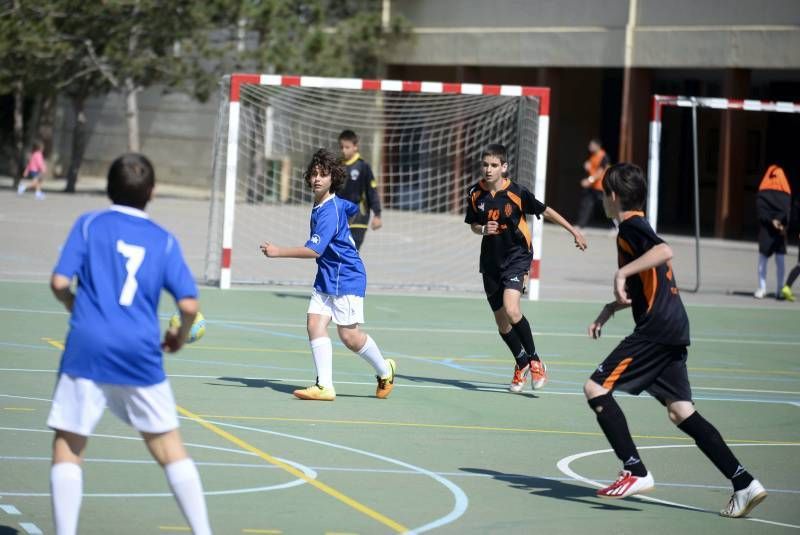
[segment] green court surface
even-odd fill
[[[729,499],[729,485],[686,436],[670,423],[663,408],[653,398],[618,395],[646,465],[655,475],[657,488],[644,499],[602,500],[595,497],[593,483],[615,479],[618,465],[587,406],[580,387],[596,365],[633,326],[629,312],[618,313],[595,342],[584,333],[602,305],[582,302],[524,302],[524,310],[535,329],[537,348],[549,365],[550,381],[544,390],[515,395],[506,391],[514,363],[497,334],[485,299],[372,295],[366,298],[366,330],[398,365],[396,388],[388,400],[377,400],[371,367],[334,340],[335,402],[303,402],[292,397],[292,389],[313,383],[313,368],[305,332],[307,293],[242,289],[225,292],[202,289],[202,309],[209,323],[205,338],[164,360],[182,414],[181,431],[202,476],[215,533],[364,534],[402,532],[481,533],[689,533],[718,534],[798,532],[800,517],[800,308],[689,306],[693,341],[688,358],[697,409],[718,428],[745,465],[771,493],[749,520],[728,520],[715,514]],[[45,423],[68,318],[44,284],[0,282],[0,533],[52,533],[48,481],[51,434]],[[106,413],[86,452],[81,530],[83,534],[160,534],[189,532],[160,471],[133,430]],[[175,309],[166,297],[161,308],[164,326]]]

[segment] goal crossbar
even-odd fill
[[[649,128],[648,189],[648,201],[647,205],[648,219],[654,231],[657,227],[658,215],[658,198],[662,112],[664,107],[702,108],[764,112],[793,113],[800,113],[800,102],[789,102],[703,97],[665,95],[653,94],[651,104],[651,119]]]
[[[214,168],[224,175],[224,199],[222,205],[222,222],[221,253],[219,257],[219,288],[226,289],[231,287],[232,273],[236,268],[233,264],[234,227],[237,193],[237,177],[242,171],[239,167],[240,100],[247,85],[355,90],[388,93],[392,92],[527,97],[534,97],[538,111],[538,128],[535,136],[536,142],[534,196],[544,202],[545,195],[550,96],[550,88],[513,85],[492,85],[486,84],[340,78],[237,73],[230,76],[227,107],[227,128],[217,132],[218,136],[225,139],[225,146],[215,150]],[[534,218],[533,223],[533,244],[534,257],[531,265],[529,295],[531,299],[538,299],[541,255],[542,251],[542,221]],[[223,157],[225,162],[223,167],[217,159]]]

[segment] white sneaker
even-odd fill
[[[651,491],[655,487],[653,475],[648,471],[646,476],[642,477],[634,476],[630,471],[622,470],[617,480],[607,487],[596,490],[596,495],[601,498],[621,499],[633,495]]]
[[[766,295],[766,290],[763,288],[758,288],[754,293],[754,298],[759,299],[763,299]]]
[[[733,518],[745,517],[750,511],[764,500],[768,494],[760,482],[754,479],[749,486],[742,490],[733,493],[726,507],[719,512],[721,516]]]
[[[21,183],[18,186],[17,190],[17,194],[19,195],[23,195],[26,189],[26,188],[25,184]]]
[[[44,192],[40,191],[38,191],[35,193],[35,197],[37,200],[41,200],[45,199],[45,195]]]

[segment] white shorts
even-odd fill
[[[138,431],[155,434],[163,433],[179,428],[174,398],[168,379],[154,385],[142,387],[138,386],[97,383],[89,379],[60,374],[53,397],[52,406],[47,422],[48,427],[73,433],[83,436],[90,436],[107,406],[115,415]]]
[[[314,289],[311,296],[307,313],[314,314],[325,315],[331,317],[334,323],[338,325],[364,324],[363,301],[363,297],[352,295],[334,296],[322,293]]]

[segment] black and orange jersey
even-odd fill
[[[791,208],[791,190],[788,181],[782,168],[776,165],[770,165],[760,183],[756,201],[757,215],[760,223],[773,230],[772,220],[777,220],[784,225],[788,225]]]
[[[589,166],[589,175],[595,178],[595,181],[591,183],[591,188],[603,192],[602,182],[603,184],[604,173],[600,171],[610,165],[610,161],[606,153],[603,149],[600,149],[592,154],[588,160]]]
[[[661,265],[628,277],[626,281],[626,290],[632,302],[632,312],[636,326],[633,333],[651,341],[668,345],[690,345],[688,317],[679,294],[671,263],[667,263]],[[640,257],[653,247],[664,242],[653,230],[642,212],[633,212],[619,225],[617,238],[618,264],[620,268]]]
[[[547,207],[535,198],[533,194],[525,188],[506,178],[503,187],[495,193],[491,192],[483,179],[468,189],[465,223],[485,225],[490,221],[498,221],[500,234],[484,236],[481,244],[480,273],[501,273],[510,268],[520,268],[527,272],[532,260],[531,234],[525,214],[533,214],[540,218]]]
[[[370,166],[361,158],[359,154],[355,154],[351,160],[344,162],[346,168],[347,180],[337,195],[358,205],[360,211],[349,220],[350,228],[367,228],[370,216],[370,210],[375,216],[380,216],[381,212],[380,200],[377,189],[377,183]]]

